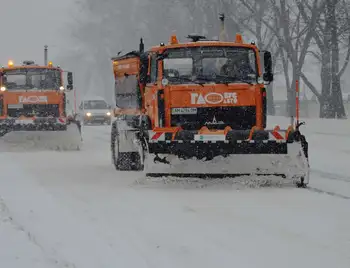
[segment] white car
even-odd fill
[[[106,124],[110,125],[111,124],[112,116],[111,106],[102,98],[85,98],[81,103],[79,107],[80,112],[79,113],[81,116],[82,120],[84,123],[84,125],[93,124]]]

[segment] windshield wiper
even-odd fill
[[[250,85],[254,85],[255,84],[251,82],[251,81],[243,79],[235,79],[235,82],[241,82],[246,83]]]
[[[176,79],[180,80],[184,80],[189,82],[193,82],[193,83],[201,85],[203,87],[204,87],[204,83],[202,83],[196,80],[193,80],[189,78],[180,76],[181,77],[176,77]]]
[[[223,84],[228,85],[229,83],[228,79],[229,77],[222,75],[218,75],[216,73],[214,77],[210,77],[210,78],[205,76],[201,76],[197,77],[198,79],[206,81],[212,82],[216,84]],[[220,79],[217,79],[218,78]]]
[[[224,84],[228,86],[229,83],[237,82],[238,80],[231,77],[230,77],[223,75],[215,75],[215,79],[214,77],[210,78],[203,76],[196,77],[198,78],[198,79],[211,82],[218,84]],[[242,81],[246,83],[252,84],[251,82],[247,81]]]
[[[197,76],[197,79],[202,80],[208,82],[212,82],[216,84],[219,82],[215,79],[204,76]]]
[[[229,83],[240,82],[246,83],[250,85],[254,85],[253,84],[251,81],[239,78],[227,77],[229,76],[221,75],[216,75],[217,78],[221,78],[225,80],[224,83],[224,84],[228,85]]]

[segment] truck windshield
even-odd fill
[[[61,74],[59,70],[48,69],[44,68],[18,68],[20,69],[6,70],[4,71],[2,77],[2,83],[9,91],[14,90],[58,90],[61,85]]]
[[[84,104],[84,109],[108,109],[108,105],[105,101],[101,100],[92,100],[88,101],[85,101]]]
[[[253,83],[257,81],[257,72],[255,51],[251,48],[239,47],[230,47],[207,46],[203,47],[195,47],[168,49],[167,57],[165,58],[163,63],[164,69],[164,77],[167,78],[170,84],[192,83],[229,83],[242,82]]]

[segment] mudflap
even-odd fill
[[[303,186],[309,184],[309,165],[304,146],[302,141],[298,141],[288,142],[284,140],[280,141],[263,140],[261,141],[195,141],[158,141],[154,143],[149,143],[148,153],[146,154],[144,166],[147,177],[186,177],[210,179],[213,178],[235,178],[239,177],[239,180],[252,180],[262,176],[271,183],[284,184],[292,183],[298,185],[302,181]],[[189,157],[192,152],[195,157]],[[186,152],[184,155],[180,152]]]
[[[23,129],[17,130],[11,129],[3,130],[0,135],[0,151],[31,151],[44,150],[67,151],[76,151],[81,149],[83,144],[81,132],[81,127],[79,122],[69,122],[66,127],[54,130],[27,130]]]

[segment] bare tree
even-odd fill
[[[231,18],[234,22],[242,31],[247,32],[253,35],[256,39],[257,44],[260,50],[268,50],[272,52],[273,56],[273,68],[276,72],[276,63],[281,51],[277,43],[277,40],[273,32],[269,28],[264,25],[263,20],[269,21],[269,20],[273,19],[271,15],[272,11],[268,4],[268,0],[240,0],[240,4],[239,8],[240,12],[238,16],[231,16]],[[267,88],[267,110],[269,115],[274,115],[275,111],[273,93],[273,82]],[[255,13],[250,12],[247,10],[254,10]]]
[[[234,40],[234,35],[238,32],[252,36],[262,50],[269,50],[273,53],[275,72],[283,72],[286,84],[288,104],[288,114],[293,115],[295,111],[295,81],[302,79],[322,103],[321,116],[325,116],[323,111],[330,110],[330,116],[343,117],[344,113],[341,100],[340,79],[344,73],[350,58],[349,37],[349,12],[345,12],[349,6],[346,0],[200,0],[121,0],[117,2],[108,0],[98,2],[91,0],[81,0],[81,9],[84,15],[73,28],[73,34],[80,45],[81,55],[86,54],[94,63],[90,76],[102,76],[101,81],[108,81],[107,75],[110,79],[110,63],[109,58],[125,48],[137,48],[139,37],[143,37],[147,46],[157,42],[167,42],[170,34],[174,32],[181,38],[192,32],[200,33],[209,37],[218,36],[220,32],[217,17],[218,13],[225,12],[228,38]],[[306,59],[311,56],[317,58],[321,66],[322,90],[318,90],[303,71]],[[267,88],[269,105],[269,114],[274,114],[273,107],[273,88]],[[345,48],[349,48],[342,66],[339,65],[340,55]],[[102,87],[108,87],[108,82]]]
[[[72,43],[77,44],[81,53],[71,56],[84,67],[76,70],[77,76],[86,76],[85,83],[78,86],[86,91],[97,91],[103,96],[109,97],[112,93],[113,83],[113,77],[111,74],[111,57],[117,55],[119,51],[125,52],[138,49],[138,45],[140,37],[144,39],[146,46],[153,45],[155,41],[160,42],[167,42],[172,32],[176,31],[177,35],[184,36],[187,34],[188,16],[184,7],[179,1],[161,0],[122,0],[118,1],[110,0],[99,1],[89,0],[82,0],[77,3],[81,11],[80,15],[76,17],[74,25],[70,25],[71,31]]]
[[[346,116],[342,98],[342,95],[340,85],[340,77],[344,74],[349,62],[350,56],[350,18],[349,14],[350,8],[349,4],[344,0],[340,1],[334,0],[327,0],[325,7],[319,21],[318,22],[314,37],[317,50],[311,51],[309,52],[321,63],[321,73],[320,71],[322,89],[321,90],[321,94],[316,94],[317,97],[320,103],[320,117],[333,118],[343,118]],[[302,78],[309,88],[313,88],[313,92],[317,90],[314,85],[302,73]],[[308,20],[308,15],[306,10],[310,8],[307,4],[300,11],[301,16],[306,20]],[[343,49],[346,55],[342,65],[340,68],[339,54]]]

